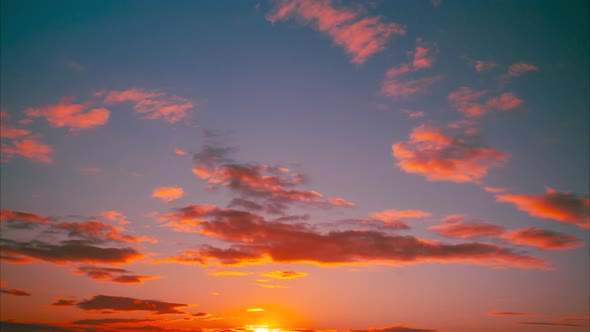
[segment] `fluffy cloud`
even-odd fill
[[[158,198],[167,203],[171,202],[180,198],[184,195],[184,191],[182,188],[178,187],[161,187],[154,189],[151,196],[153,198]]]
[[[188,115],[188,111],[195,107],[192,101],[175,95],[170,95],[160,91],[150,91],[134,88],[126,90],[114,90],[107,93],[104,99],[104,103],[109,104],[114,104],[130,102],[133,103],[133,108],[136,113],[143,114],[145,119],[163,119],[171,123],[175,123],[183,119]]]
[[[199,219],[197,231],[206,236],[231,243],[229,248],[223,249],[203,244],[200,250],[185,251],[181,255],[164,260],[171,262],[206,264],[216,262],[225,265],[256,264],[272,261],[278,263],[314,263],[320,265],[381,263],[386,264],[432,262],[469,262],[477,264],[500,266],[514,266],[526,268],[547,268],[545,261],[500,246],[474,242],[455,244],[445,244],[407,236],[391,235],[383,232],[355,230],[333,231],[322,233],[305,224],[292,224],[266,221],[260,216],[248,212],[216,208],[201,209],[192,206],[191,210],[204,211],[199,215],[192,216]]]
[[[505,202],[514,204],[520,210],[525,212],[534,217],[545,218],[576,225],[582,228],[590,228],[590,199],[584,197],[580,197],[571,192],[561,192],[547,187],[545,194],[534,195],[516,194],[497,194],[495,199],[499,202]]]
[[[343,48],[351,57],[352,62],[358,64],[365,63],[370,56],[385,49],[388,41],[392,35],[405,35],[405,28],[397,24],[384,22],[380,16],[363,17],[364,10],[358,8],[335,6],[331,0],[306,1],[302,0],[278,0],[266,17],[272,23],[281,20],[294,19],[306,25],[310,25],[321,32],[330,36],[335,44]]]
[[[408,173],[419,174],[431,181],[477,182],[487,175],[489,168],[502,166],[509,155],[496,149],[480,146],[473,135],[465,135],[461,137],[454,137],[446,134],[439,128],[422,125],[413,129],[408,141],[392,144],[393,155],[398,161],[396,165],[402,170]]]
[[[511,92],[503,93],[497,97],[490,97],[484,102],[477,101],[489,92],[487,91],[476,91],[466,87],[461,87],[448,95],[449,104],[459,112],[464,114],[469,117],[475,118],[480,117],[492,111],[506,111],[515,109],[524,102]]]
[[[25,110],[25,114],[30,117],[44,117],[52,127],[64,127],[68,128],[72,131],[76,131],[94,128],[105,124],[109,121],[110,112],[104,108],[96,108],[89,110],[90,103],[80,104],[73,104],[74,97],[64,97],[56,104],[52,104],[39,108],[30,108]]]

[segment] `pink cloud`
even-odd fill
[[[85,130],[103,125],[107,123],[111,114],[106,108],[98,108],[87,110],[90,106],[88,103],[84,104],[73,104],[74,97],[63,97],[58,104],[52,104],[39,108],[29,108],[24,111],[27,116],[32,117],[44,117],[52,127],[66,127],[73,131]]]
[[[177,156],[178,155],[182,156],[187,155],[187,152],[179,149],[175,149],[174,152]]]
[[[385,210],[378,212],[371,213],[370,216],[371,218],[385,222],[391,222],[399,219],[422,218],[432,216],[429,212],[418,210],[402,210],[388,209],[390,210]]]
[[[157,91],[146,91],[141,89],[131,88],[132,89],[118,91],[114,90],[107,93],[103,103],[109,104],[113,104],[129,102],[133,103],[133,108],[135,112],[143,114],[145,119],[163,119],[171,123],[177,122],[183,119],[188,115],[188,111],[195,107],[192,101],[175,95],[169,95],[163,92]]]
[[[514,204],[520,210],[525,212],[534,217],[545,218],[576,225],[582,228],[590,228],[590,199],[578,196],[571,192],[562,192],[548,188],[546,193],[537,195],[513,194],[497,194],[495,199],[499,202],[505,202]]]
[[[402,81],[397,79],[386,79],[382,82],[381,87],[381,93],[386,96],[394,99],[405,98],[418,93],[426,91],[428,88],[440,79],[440,77],[428,77],[418,79]]]
[[[539,228],[525,228],[521,229],[517,229],[508,232],[502,237],[506,240],[512,243],[517,244],[537,247],[541,249],[550,250],[563,250],[576,248],[584,245],[583,241],[578,238],[567,234],[561,233]]]
[[[396,164],[400,169],[408,173],[419,174],[432,181],[473,182],[478,183],[480,179],[486,176],[490,168],[502,166],[508,158],[508,154],[492,148],[480,146],[473,137],[453,137],[446,134],[439,128],[422,125],[413,129],[408,141],[399,142],[392,145],[393,156],[398,160]]]
[[[522,62],[513,64],[509,67],[508,74],[509,75],[513,77],[517,77],[528,71],[538,71],[538,67],[534,65],[528,63]]]
[[[436,49],[432,42],[426,42],[419,38],[416,41],[416,48],[413,54],[413,58],[412,65],[415,70],[419,69],[432,67],[435,58],[434,56]]]
[[[21,156],[37,162],[50,164],[54,162],[50,155],[54,153],[54,151],[52,147],[39,141],[34,138],[27,138],[22,140],[15,140],[11,142],[11,145],[2,143],[2,162],[5,162],[17,156]]]
[[[300,0],[281,0],[276,2],[274,8],[267,14],[266,18],[273,23],[280,20],[294,19],[306,25],[310,25],[321,32],[331,37],[335,44],[343,48],[351,57],[352,62],[358,64],[365,63],[369,57],[385,49],[388,41],[392,35],[405,35],[405,27],[394,23],[385,23],[380,16],[363,17],[364,9],[337,7],[329,0],[308,1]]]
[[[153,190],[151,197],[160,199],[163,201],[167,203],[171,202],[180,198],[184,195],[184,191],[182,188],[178,187],[161,187]]]
[[[414,111],[406,109],[401,109],[400,111],[403,113],[407,114],[408,118],[413,119],[421,118],[425,116],[425,113],[421,111]]]
[[[513,93],[504,93],[497,97],[488,98],[485,102],[481,103],[477,101],[486,94],[489,92],[487,91],[476,91],[466,87],[462,87],[448,95],[448,99],[451,106],[461,113],[462,113],[469,117],[480,117],[490,112],[497,110],[502,111],[506,111],[514,109],[521,105],[524,102]]]

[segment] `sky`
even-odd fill
[[[0,321],[1,331],[223,331],[486,332],[583,331],[590,326],[589,188],[590,184],[590,4],[586,1],[463,1],[441,0],[389,1],[306,0],[236,1],[141,0],[67,1],[2,0],[1,5]]]

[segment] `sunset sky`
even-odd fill
[[[590,5],[589,1],[315,0],[192,1],[130,0],[80,1],[1,0],[1,98],[0,327],[2,331],[226,331],[485,332],[584,331],[590,327],[589,187],[590,183]]]

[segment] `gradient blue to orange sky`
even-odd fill
[[[65,1],[1,0],[1,213],[0,327],[2,331],[375,331],[508,332],[588,330],[590,324],[589,185],[590,10],[588,1],[455,1],[447,0],[385,1],[309,0],[235,1]]]

